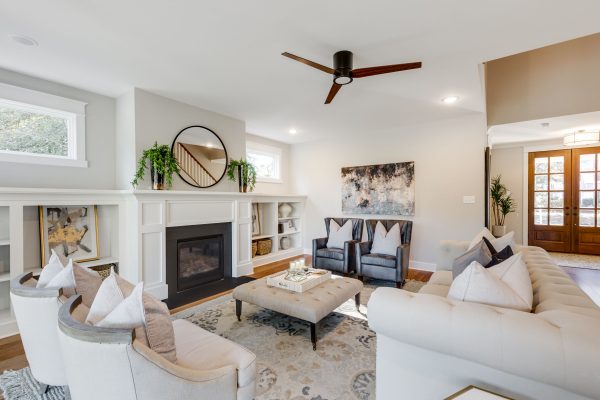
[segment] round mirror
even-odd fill
[[[180,168],[179,175],[185,182],[193,186],[201,188],[205,188],[213,186],[221,180],[225,174],[228,161],[227,153],[224,145],[222,141],[215,132],[205,127],[199,126],[190,126],[180,131],[173,141],[172,148],[172,152]]]

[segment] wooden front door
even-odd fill
[[[549,251],[581,253],[586,254],[600,254],[600,147],[591,147],[578,149],[537,152],[529,154],[529,191],[528,195],[529,211],[529,244],[541,247]]]
[[[528,200],[529,208],[528,212],[529,220],[529,245],[541,247],[549,251],[570,252],[572,239],[571,188],[571,150],[550,151],[529,153],[529,189]]]
[[[600,147],[595,147],[591,148],[572,149],[573,169],[573,214],[575,218],[573,225],[573,241],[572,252],[587,254],[600,254],[600,196]]]

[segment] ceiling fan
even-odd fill
[[[353,53],[346,50],[336,52],[333,56],[333,68],[328,67],[298,56],[292,54],[287,52],[282,53],[282,55],[305,64],[322,71],[333,75],[333,84],[326,99],[325,103],[329,105],[342,86],[352,82],[354,78],[361,78],[375,75],[421,68],[422,63],[418,62],[363,68],[353,69]]]

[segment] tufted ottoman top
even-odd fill
[[[331,279],[303,293],[299,293],[278,288],[268,286],[265,277],[239,286],[232,293],[233,298],[253,304],[310,322],[316,323],[326,316],[343,303],[360,292],[363,286],[362,282],[356,279],[341,277],[333,275]]]

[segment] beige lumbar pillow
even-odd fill
[[[497,265],[486,269],[475,260],[459,275],[453,281],[447,297],[458,300],[481,303],[499,307],[515,309],[530,312],[532,308],[533,298],[533,291],[529,275],[520,253]]]

